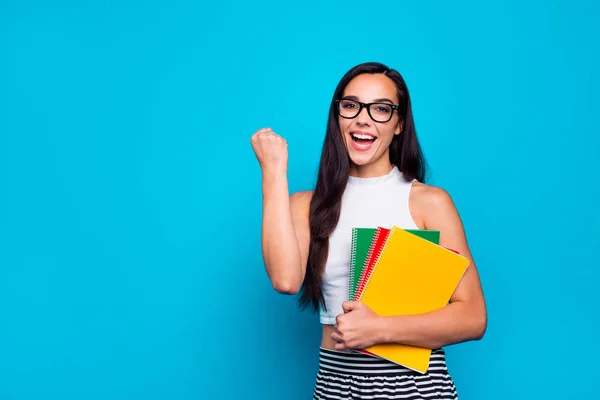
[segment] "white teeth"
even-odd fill
[[[357,134],[353,133],[352,136],[358,139],[366,139],[370,140],[375,138],[374,136],[363,134]]]

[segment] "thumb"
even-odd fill
[[[352,311],[358,308],[359,304],[359,302],[355,301],[346,301],[341,305],[345,313]]]

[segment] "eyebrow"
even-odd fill
[[[374,99],[373,102],[388,102],[393,104],[393,101],[387,98],[377,98],[379,99]],[[351,95],[349,96],[344,96],[343,98],[345,99],[359,101],[358,97],[356,96]]]

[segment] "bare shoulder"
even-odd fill
[[[293,213],[297,213],[304,214],[308,215],[310,207],[310,203],[312,199],[313,192],[311,189],[306,191],[299,191],[295,192],[290,195],[290,206]]]
[[[456,207],[450,194],[443,188],[418,182],[415,182],[412,189],[410,196],[411,203],[421,211],[426,211],[430,212],[438,210],[440,211],[444,210],[448,211]]]
[[[310,225],[309,221],[310,213],[310,204],[312,197],[313,191],[299,191],[290,195],[290,208],[292,220],[299,246],[302,264],[305,268],[307,262],[310,242]]]
[[[291,194],[290,197],[290,201],[298,203],[304,203],[309,204],[312,198],[313,192],[312,190],[307,190],[305,191],[297,191]]]
[[[308,229],[309,223],[310,209],[310,205],[313,193],[313,191],[298,191],[290,194],[290,209],[294,223],[297,229]]]
[[[448,222],[449,219],[456,223],[459,216],[454,202],[450,194],[443,188],[418,182],[415,182],[410,194],[410,204],[411,212],[415,221],[426,229],[439,229],[439,225],[444,225],[444,221]]]

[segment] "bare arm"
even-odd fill
[[[267,273],[275,290],[281,293],[294,294],[298,292],[303,281],[306,269],[309,243],[308,207],[310,200],[308,192],[298,192],[288,196],[288,185],[286,176],[263,175],[263,204],[262,245],[263,257]]]
[[[477,269],[469,249],[464,231],[462,222],[451,198],[444,190],[433,187],[423,187],[419,196],[418,207],[422,210],[423,220],[426,229],[435,229],[440,230],[440,245],[456,250],[462,255],[470,260],[470,264],[452,297],[449,305],[441,309],[424,314],[416,315],[385,317],[380,318],[379,342],[396,342],[432,348],[436,348],[471,340],[477,340],[483,338],[487,325],[487,315],[484,297]]]
[[[262,252],[267,274],[275,290],[281,293],[292,294],[298,292],[304,279],[308,254],[309,242],[309,224],[308,219],[310,200],[311,196],[309,192],[299,192],[289,197],[287,174],[287,142],[269,128],[263,128],[252,135],[251,143],[262,170],[263,215],[262,220]]]

